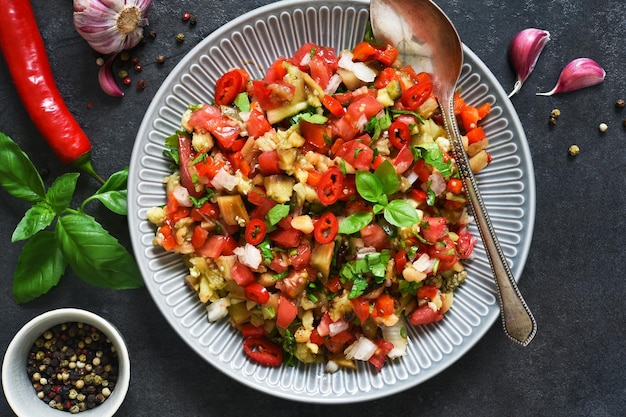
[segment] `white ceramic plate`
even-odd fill
[[[241,16],[208,36],[181,61],[168,77],[152,101],[139,130],[131,160],[128,188],[129,224],[134,250],[149,291],[168,322],[198,354],[217,369],[240,382],[263,392],[291,400],[321,403],[345,403],[369,400],[393,394],[426,381],[456,361],[479,340],[498,317],[499,311],[494,284],[486,255],[480,241],[468,266],[469,279],[456,293],[453,307],[439,323],[409,330],[409,348],[406,357],[387,364],[380,373],[361,362],[356,371],[344,370],[331,374],[324,373],[324,365],[266,368],[247,360],[243,351],[241,336],[231,328],[226,320],[211,324],[207,320],[204,306],[198,300],[196,294],[184,286],[185,267],[179,255],[168,253],[151,245],[155,230],[146,219],[147,209],[164,204],[165,194],[162,178],[169,174],[169,162],[163,157],[164,139],[179,128],[181,116],[189,104],[212,102],[215,81],[226,71],[234,67],[244,67],[257,79],[278,56],[290,56],[303,44],[310,41],[340,50],[353,47],[363,36],[368,16],[369,2],[357,0],[329,0],[325,1],[289,0],[268,5]],[[465,46],[465,62],[459,85],[468,103],[490,102],[493,109],[483,125],[490,139],[489,150],[494,160],[478,177],[480,189],[514,276],[519,279],[529,250],[535,217],[535,184],[531,158],[523,129],[511,103],[491,71]]]

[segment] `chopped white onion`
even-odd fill
[[[189,195],[188,189],[182,186],[178,185],[174,188],[174,189],[172,193],[178,204],[185,207],[189,207],[193,206],[193,202],[190,200]]]
[[[338,62],[339,67],[350,71],[360,80],[367,83],[372,82],[375,80],[377,73],[371,68],[366,64],[362,62],[353,62],[353,55],[348,51],[343,51],[340,58]]]
[[[227,316],[228,314],[228,308],[230,305],[230,299],[225,297],[218,300],[208,305],[206,308],[208,319],[211,322],[215,322]]]
[[[257,269],[260,265],[262,261],[262,255],[259,249],[253,245],[246,243],[246,245],[242,247],[235,248],[233,252],[237,255],[239,262],[253,269]]]
[[[361,335],[359,338],[344,350],[344,352],[346,359],[353,359],[365,361],[369,360],[374,354],[378,348],[376,344],[366,337]]]
[[[349,329],[349,323],[342,319],[341,319],[337,321],[329,324],[329,334],[331,337],[336,335],[344,331]]]
[[[407,334],[403,330],[406,324],[405,324],[404,320],[400,320],[392,326],[383,326],[381,327],[383,338],[393,344],[394,348],[388,352],[387,356],[392,359],[394,359],[405,355],[408,343],[408,339],[403,333]]]
[[[335,93],[341,84],[343,82],[341,77],[337,74],[333,74],[330,79],[329,78],[328,84],[324,91],[325,94],[331,94]]]
[[[424,272],[428,273],[432,271],[434,264],[434,260],[431,258],[425,253],[422,253],[419,258],[413,262],[413,266],[416,270],[420,272]]]
[[[225,189],[231,191],[239,184],[239,180],[236,176],[232,175],[223,168],[221,168],[214,177],[211,181],[211,183],[216,190],[220,190]]]
[[[429,176],[430,188],[437,196],[441,195],[446,189],[446,182],[440,172],[436,171]]]

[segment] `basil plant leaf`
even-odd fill
[[[397,174],[395,169],[392,164],[388,160],[384,160],[376,169],[374,173],[376,177],[380,180],[382,187],[383,193],[390,195],[394,194],[397,190],[400,184],[400,181]]]
[[[13,291],[14,297],[17,303],[24,303],[32,300],[46,293],[51,289],[58,284],[66,268],[66,264],[59,246],[54,232],[50,231],[44,231],[35,235],[27,241],[19,255],[13,279]]]
[[[12,235],[12,242],[28,239],[47,227],[51,224],[56,216],[54,209],[45,201],[41,201],[28,209],[16,227]]]
[[[17,144],[4,134],[0,133],[0,184],[7,192],[13,196],[32,203],[38,202],[44,199],[45,195],[45,187],[42,179],[39,173],[27,155],[21,150]]]
[[[75,190],[77,181],[80,174],[78,173],[67,173],[56,179],[49,189],[46,195],[46,199],[57,214],[61,213],[69,207]]]
[[[129,171],[128,167],[112,174],[106,181],[98,190],[95,194],[101,194],[112,191],[121,191],[127,189],[127,183]]]
[[[417,210],[407,202],[403,200],[393,200],[385,207],[384,214],[384,218],[390,223],[398,227],[408,227],[412,225],[417,224],[420,220]]]
[[[357,171],[355,179],[357,191],[364,199],[371,202],[378,203],[383,195],[383,187],[379,178],[372,173],[368,171]]]
[[[352,234],[358,232],[366,226],[372,221],[374,216],[372,212],[360,211],[352,214],[342,220],[339,226],[338,232],[342,234]]]
[[[83,213],[66,215],[59,218],[56,229],[56,233],[63,255],[74,272],[82,279],[88,283],[95,286],[114,289],[125,289],[141,287],[143,283],[139,269],[134,259],[123,246],[102,227],[94,218]]]
[[[81,210],[83,210],[87,203],[94,200],[98,200],[106,207],[111,211],[117,214],[122,215],[127,215],[127,190],[121,190],[119,191],[108,191],[103,193],[95,194],[86,199],[81,206]]]

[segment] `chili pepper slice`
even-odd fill
[[[264,241],[267,231],[267,227],[265,223],[262,219],[257,218],[253,218],[247,223],[245,230],[245,238],[246,242],[252,245],[257,245]]]
[[[428,82],[419,83],[415,84],[409,88],[402,94],[401,101],[404,106],[410,109],[416,110],[420,106],[432,95],[433,89],[433,83],[428,81]]]
[[[401,149],[405,146],[410,145],[411,138],[411,134],[409,126],[405,123],[399,120],[397,120],[392,123],[388,129],[389,138],[393,146],[397,148],[397,149]]]
[[[337,235],[339,226],[338,221],[335,215],[331,212],[325,212],[314,225],[314,237],[317,242],[321,244],[325,244],[329,243],[333,241]]]
[[[318,184],[317,193],[321,203],[327,206],[335,203],[341,197],[343,190],[343,175],[338,167],[331,167],[328,171],[323,174]]]
[[[256,282],[254,282],[244,287],[244,294],[247,299],[255,302],[259,304],[264,304],[268,302],[270,298],[270,294],[268,290],[262,285]]]
[[[247,73],[241,69],[234,69],[222,75],[217,81],[214,100],[217,105],[227,105],[232,103],[235,99],[237,95],[245,90],[248,79]]]
[[[243,344],[244,346],[244,350],[247,356],[254,361],[262,365],[267,366],[276,367],[282,365],[283,355],[282,347],[281,347],[261,337],[252,336],[245,339]]]
[[[91,142],[67,107],[59,91],[54,79],[44,44],[29,0],[8,0],[2,2],[2,11],[0,15],[0,47],[17,90],[27,111],[35,125],[60,161],[82,170],[103,183],[105,182],[95,171],[91,163]]]
[[[338,100],[330,95],[326,94],[322,99],[322,103],[326,109],[328,109],[332,115],[339,117],[343,116],[346,111],[345,109]]]

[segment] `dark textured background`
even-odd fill
[[[0,189],[0,354],[23,324],[41,312],[60,307],[81,307],[97,312],[117,325],[128,342],[132,363],[132,385],[118,416],[315,416],[323,414],[354,416],[626,416],[626,363],[624,251],[626,145],[625,110],[615,109],[615,99],[626,98],[626,3],[622,0],[484,0],[439,0],[439,4],[454,21],[464,42],[485,62],[508,92],[515,81],[505,53],[515,33],[530,26],[550,30],[552,38],[522,91],[512,99],[526,131],[534,164],[537,191],[535,233],[520,287],[540,326],[535,340],[524,349],[505,338],[499,320],[476,346],[442,373],[415,388],[382,400],[343,406],[327,406],[293,403],[261,394],[234,381],[209,366],[175,335],[145,289],[118,292],[94,289],[68,273],[50,293],[30,303],[18,306],[12,298],[12,276],[22,244],[11,244],[10,234],[28,206]],[[270,2],[266,0],[214,1],[154,0],[149,13],[150,27],[158,35],[136,51],[145,66],[141,74],[148,86],[141,93],[130,87],[124,99],[110,98],[99,90],[94,54],[73,29],[70,0],[34,0],[33,5],[62,95],[93,142],[94,165],[103,176],[127,166],[135,136],[151,97],[178,60],[204,37],[233,18]],[[11,82],[5,63],[0,61],[0,130],[13,138],[44,173],[46,184],[69,170],[53,158],[25,112]],[[551,89],[563,65],[581,55],[595,59],[608,71],[604,84],[551,98],[535,96],[535,92]],[[107,213],[94,204],[89,211],[125,244],[129,244],[126,219]],[[96,190],[96,182],[82,174],[76,201]],[[180,20],[184,10],[196,15],[198,24],[192,28]],[[563,112],[556,127],[547,123],[551,109],[558,108]],[[575,142],[582,150],[576,158],[568,158],[567,147]],[[4,397],[0,395],[0,417],[12,415]],[[165,64],[157,65],[153,58],[160,53],[168,57]],[[185,32],[186,40],[180,45],[173,39],[178,32]],[[598,126],[602,121],[609,125],[608,131],[600,134]]]

